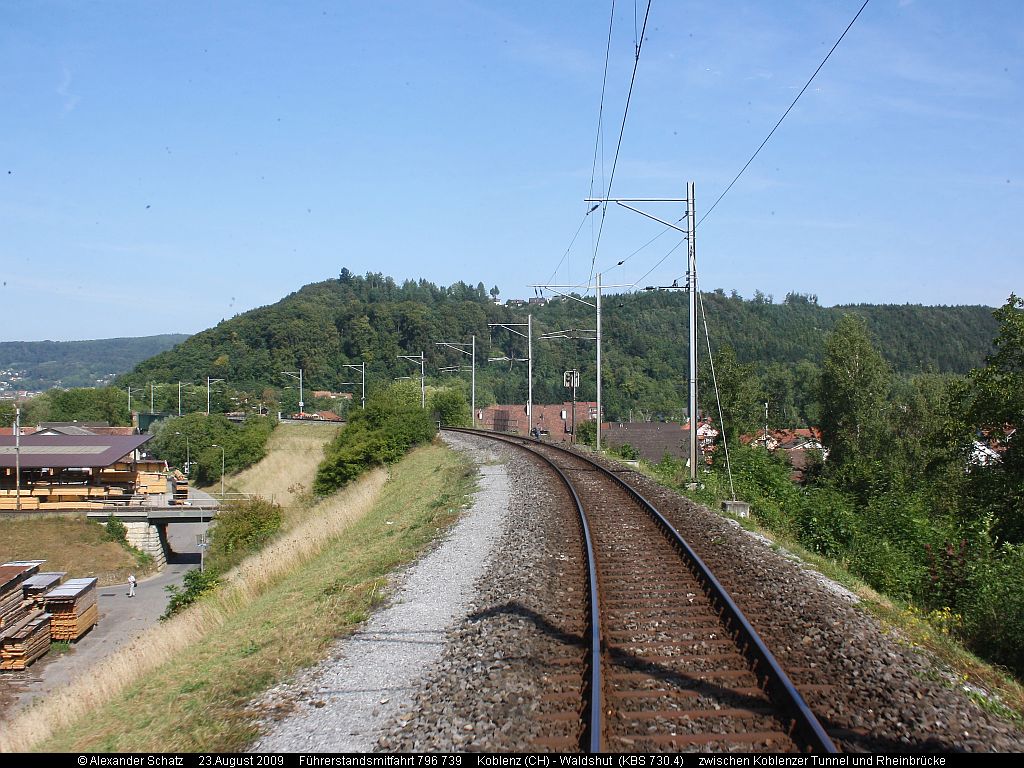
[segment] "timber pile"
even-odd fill
[[[51,628],[51,640],[71,642],[75,641],[88,631],[98,620],[97,592],[96,588],[97,578],[89,578],[71,579],[47,593],[44,598],[45,609],[52,615]]]
[[[51,639],[51,615],[41,610],[34,610],[25,618],[0,632],[0,670],[23,670],[48,651]]]
[[[33,575],[24,581],[22,585],[24,599],[35,603],[37,607],[43,607],[46,593],[58,586],[66,575],[66,572],[46,572]]]
[[[24,598],[22,584],[27,578],[35,574],[44,561],[15,561],[0,565],[0,628],[8,626],[13,622],[21,619],[23,614],[23,608],[22,603]]]

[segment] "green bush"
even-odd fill
[[[346,485],[371,467],[387,465],[398,461],[414,446],[432,440],[436,433],[436,425],[427,411],[421,408],[419,391],[399,382],[371,396],[365,410],[353,411],[349,424],[338,435],[326,451],[326,456],[318,468],[313,488],[317,494],[326,495]]]
[[[282,507],[259,497],[253,499],[232,501],[222,506],[210,530],[209,545],[206,558],[207,569],[213,572],[223,573],[241,561],[245,556],[258,550],[281,529]]]
[[[127,528],[123,523],[112,514],[108,516],[106,523],[106,537],[110,540],[126,545],[128,544],[127,533]]]
[[[596,440],[597,424],[595,420],[586,420],[577,422],[575,435],[577,443],[592,447],[596,447]]]
[[[470,416],[470,407],[463,392],[453,388],[445,388],[432,393],[427,404],[433,421],[440,421],[442,425],[449,426],[468,427],[473,425]]]
[[[640,459],[640,455],[639,451],[628,443],[623,443],[622,445],[610,450],[611,453],[625,460],[630,460],[635,461]]]
[[[168,585],[166,589],[170,595],[168,606],[161,618],[167,619],[199,600],[204,595],[216,589],[220,582],[220,574],[210,569],[203,571],[195,569],[187,572],[183,578],[183,587]]]
[[[827,557],[840,559],[850,546],[856,529],[856,518],[852,498],[834,489],[824,487],[810,489],[803,494],[795,510],[795,525],[798,539],[802,545]]]

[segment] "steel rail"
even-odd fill
[[[687,567],[701,583],[708,598],[719,605],[726,627],[734,633],[734,639],[741,652],[748,660],[761,685],[773,702],[791,716],[795,732],[790,734],[801,748],[823,753],[838,753],[838,749],[770,650],[711,570],[676,529],[639,491],[618,475],[589,458],[578,453],[550,443],[542,443],[545,447],[570,455],[589,464],[617,483],[647,511],[679,549]],[[526,447],[535,442],[523,436],[460,428],[445,427],[445,429],[476,435]],[[557,470],[564,481],[568,482],[561,470],[548,458],[532,450]]]
[[[598,586],[595,557],[590,529],[581,499],[572,483],[561,469],[548,457],[538,452],[529,450],[529,443],[524,444],[517,442],[510,436],[452,427],[443,427],[447,430],[482,436],[522,448],[547,464],[556,472],[573,498],[581,525],[587,564],[589,592],[590,626],[590,684],[589,715],[586,719],[588,732],[581,740],[581,747],[585,747],[590,753],[602,752],[603,716],[603,687],[601,677],[601,647],[600,613],[598,605]]]

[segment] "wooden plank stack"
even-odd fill
[[[46,561],[34,560],[36,561],[17,561],[0,564],[0,628],[7,626],[23,617],[24,611],[22,604],[24,597],[22,586],[23,582],[38,571],[41,564]]]
[[[88,578],[72,579],[48,592],[44,598],[45,610],[52,614],[51,627],[51,636],[54,641],[72,642],[77,640],[97,622],[98,616],[97,591],[97,578]]]
[[[0,631],[0,670],[23,670],[48,651],[51,639],[51,615],[41,610],[35,609],[20,621]]]
[[[58,586],[66,575],[66,572],[42,572],[31,576],[22,583],[23,596],[25,600],[34,602],[38,608],[43,608],[46,593]]]

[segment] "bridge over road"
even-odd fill
[[[167,526],[181,524],[202,524],[201,531],[205,532],[207,525],[215,518],[220,507],[221,501],[202,491],[191,489],[187,504],[171,505],[166,503],[165,495],[155,499],[156,503],[115,507],[107,506],[102,508],[85,510],[87,517],[102,523],[112,516],[125,525],[129,544],[151,555],[161,569],[176,554],[168,537]]]

